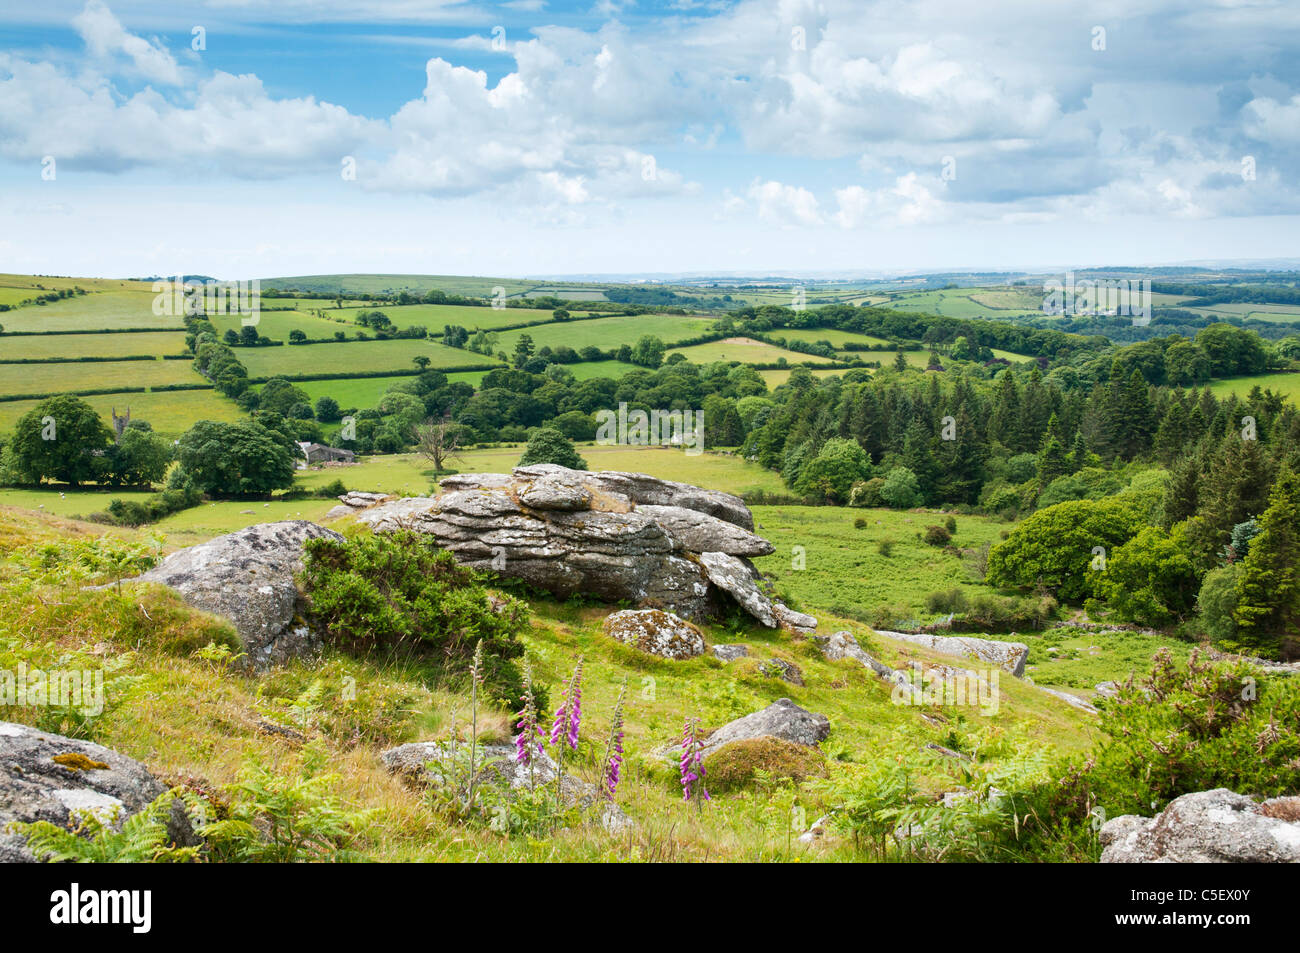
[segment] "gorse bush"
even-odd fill
[[[516,635],[526,616],[525,604],[507,597],[494,608],[478,573],[458,565],[451,553],[437,548],[427,537],[407,531],[386,534],[358,534],[341,542],[323,537],[306,542],[304,579],[313,618],[334,641],[352,652],[387,651],[440,661],[452,671],[465,670],[478,640],[483,639],[485,658],[484,684],[491,697],[508,707],[516,705],[524,689],[519,668],[511,661],[524,653]]]

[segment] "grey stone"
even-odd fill
[[[763,675],[780,679],[790,684],[802,687],[804,682],[801,670],[793,663],[779,658],[769,658],[760,663],[759,670]]]
[[[511,474],[462,474],[444,478],[440,496],[389,500],[359,512],[357,518],[378,533],[404,529],[429,534],[463,564],[523,581],[563,598],[577,594],[671,612],[688,620],[715,618],[731,597],[770,627],[799,632],[816,628],[816,619],[771,601],[757,588],[758,573],[745,558],[718,551],[712,569],[697,547],[714,546],[754,554],[772,551],[769,543],[752,534],[752,516],[739,498],[638,474],[576,471],[550,464],[515,468]]]
[[[807,746],[815,746],[829,736],[830,724],[826,716],[805,710],[787,698],[781,698],[767,707],[724,725],[715,731],[702,742],[701,752],[706,755],[729,743],[769,735]]]
[[[1107,822],[1101,829],[1102,863],[1300,863],[1300,797],[1276,798],[1262,803],[1224,788],[1184,795],[1171,801],[1161,813],[1150,819],[1127,814]]]
[[[770,542],[727,521],[683,507],[645,504],[637,506],[637,512],[648,515],[667,530],[685,549],[697,552],[719,552],[739,556],[765,556],[775,551]]]
[[[1044,692],[1057,698],[1084,712],[1091,714],[1098,714],[1097,708],[1083,698],[1068,692],[1043,686],[1037,686]]]
[[[640,650],[667,659],[680,660],[698,656],[704,653],[704,640],[701,631],[694,625],[673,614],[656,609],[625,610],[609,614],[604,623],[604,633],[610,637]]]
[[[170,554],[158,565],[131,581],[159,583],[177,592],[188,605],[228,619],[237,631],[246,652],[245,664],[258,669],[317,652],[322,641],[301,619],[306,605],[293,576],[302,569],[303,547],[307,539],[327,537],[342,542],[343,536],[308,521],[292,520],[252,526]]]
[[[743,644],[724,644],[712,646],[712,652],[715,657],[725,662],[729,662],[741,658],[748,657],[748,647]]]
[[[46,821],[59,827],[66,827],[76,811],[92,811],[105,821],[112,819],[117,826],[146,807],[166,789],[142,764],[101,745],[66,737],[19,724],[0,721],[0,863],[36,861],[20,834],[4,832],[8,823]],[[169,836],[179,844],[194,844],[197,839],[180,804],[175,805],[169,823]],[[64,765],[52,760],[60,755],[80,756],[104,767],[78,768]]]
[[[479,745],[476,751],[476,783],[493,783],[512,792],[532,786],[554,785],[558,766],[545,750],[538,754],[531,767],[515,762],[515,745]],[[400,775],[408,784],[441,786],[446,783],[440,763],[450,755],[450,747],[444,742],[416,742],[381,752],[381,761],[390,772]],[[560,782],[561,796],[566,805],[589,810],[595,806],[597,823],[609,833],[618,833],[635,828],[635,822],[614,802],[600,798],[597,788],[566,772]],[[458,759],[468,758],[469,745],[462,743],[457,746]]]
[[[920,645],[941,653],[976,659],[1001,668],[1018,677],[1023,677],[1029,647],[1024,644],[961,636],[946,636],[906,633],[883,630],[877,630],[878,634],[897,640]]]

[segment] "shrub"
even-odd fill
[[[463,668],[474,653],[476,640],[483,639],[487,689],[496,700],[508,707],[517,705],[523,691],[522,675],[511,660],[524,654],[516,635],[525,618],[526,606],[510,597],[495,611],[478,573],[458,565],[452,555],[421,534],[403,531],[376,535],[357,534],[341,542],[323,537],[306,542],[303,577],[314,619],[348,650],[363,652],[376,649],[413,654]]]
[[[957,523],[954,516],[950,515],[946,519],[944,525],[950,535],[955,535],[957,532]]]
[[[862,517],[857,517],[854,521],[854,528],[860,530],[866,528],[868,524],[866,519]]]
[[[942,526],[932,525],[927,527],[923,537],[924,542],[933,546],[947,546],[951,541],[951,535],[947,529]]]
[[[889,558],[892,554],[894,541],[890,539],[881,539],[877,544],[877,551],[882,557]]]
[[[880,500],[890,507],[902,509],[919,506],[923,501],[916,475],[909,468],[899,466],[890,470],[879,490]]]
[[[880,489],[885,485],[885,479],[881,477],[874,478],[855,484],[850,492],[849,505],[855,507],[868,507],[881,505]]]
[[[818,750],[769,735],[727,743],[704,760],[708,788],[715,793],[724,793],[745,787],[756,781],[756,772],[763,772],[774,777],[791,779],[798,783],[811,776],[826,776],[824,755]]]
[[[554,464],[577,470],[587,470],[586,461],[580,456],[566,436],[558,430],[544,427],[538,429],[529,437],[527,446],[517,465],[522,466],[538,464]]]
[[[931,592],[924,598],[927,611],[932,614],[943,614],[964,612],[968,606],[968,602],[964,592],[959,587],[948,590]]]

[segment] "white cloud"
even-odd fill
[[[788,226],[793,225],[813,226],[823,223],[816,197],[806,188],[788,185],[775,181],[755,181],[748,190],[747,196],[755,205],[760,218],[771,223]]]
[[[181,72],[173,56],[155,40],[151,41],[129,33],[101,0],[88,0],[86,6],[73,20],[73,24],[85,42],[88,50],[95,57],[106,59],[122,54],[130,59],[135,71],[148,80],[168,85],[178,85],[182,81]]]

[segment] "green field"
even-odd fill
[[[773,369],[756,371],[766,383],[770,390],[785,383],[792,373],[792,369]],[[840,369],[812,369],[814,377],[823,378],[846,373]]]
[[[166,392],[140,393],[123,393],[89,396],[81,398],[92,406],[106,422],[111,422],[111,410],[115,407],[120,414],[125,407],[130,407],[133,418],[148,421],[156,431],[171,437],[178,437],[199,420],[234,422],[245,417],[236,404],[212,389]],[[38,405],[38,400],[0,401],[0,434],[11,430],[18,419]],[[184,362],[166,362],[188,367]]]
[[[25,335],[0,338],[0,362],[27,359],[92,357],[120,357],[142,355],[154,356],[187,354],[184,332],[144,332],[140,333],[44,335]]]
[[[776,553],[754,560],[757,567],[776,578],[778,589],[788,593],[805,606],[851,616],[883,606],[894,607],[915,618],[923,614],[925,594],[959,586],[972,592],[980,586],[965,570],[959,557],[922,542],[918,537],[929,525],[941,525],[946,517],[936,512],[797,506],[755,506],[756,532],[773,542]],[[1010,524],[986,517],[958,516],[954,546],[974,547],[997,541]],[[792,549],[801,545],[807,559],[803,570],[793,568]],[[890,557],[877,552],[882,539],[895,541]],[[866,528],[856,529],[853,522],[860,517],[867,520]]]
[[[782,328],[771,333],[773,338],[784,338],[788,341],[801,341],[809,343],[825,341],[838,349],[849,343],[865,345],[881,345],[888,346],[889,342],[881,338],[837,329],[819,328],[798,329]]]
[[[429,357],[432,368],[474,365],[492,366],[495,360],[465,350],[450,348],[430,340],[408,339],[391,339],[357,342],[242,348],[236,349],[236,355],[247,369],[250,378],[273,377],[279,375],[318,375],[339,373],[392,371],[412,369],[415,356]]]
[[[0,314],[0,323],[8,331],[89,331],[126,328],[183,329],[181,316],[156,316],[153,312],[154,295],[147,284],[135,284],[135,290],[98,292],[39,306],[31,306]]]
[[[262,279],[262,288],[295,289],[303,291],[336,293],[341,290],[355,292],[361,295],[391,293],[403,291],[422,294],[431,290],[440,290],[450,294],[489,297],[497,286],[503,287],[507,295],[526,292],[536,286],[535,282],[517,279],[436,275],[386,274],[337,274],[329,275],[279,277]]]
[[[796,352],[745,337],[734,337],[678,349],[671,349],[668,354],[681,353],[690,361],[697,364],[706,364],[719,361],[738,361],[743,363],[764,364],[777,363],[782,357],[792,364],[818,364],[831,362],[828,358]]]
[[[260,336],[278,340],[287,341],[292,330],[301,330],[311,339],[330,338],[341,331],[352,338],[360,328],[348,321],[317,317],[304,311],[277,311],[261,310],[257,316],[256,328]],[[243,325],[244,317],[238,314],[213,314],[208,317],[220,336],[230,329],[238,333]],[[336,315],[344,313],[337,311],[325,311],[325,315]]]
[[[380,310],[398,327],[425,326],[431,335],[440,335],[445,325],[459,325],[473,332],[479,329],[490,331],[498,328],[531,322],[552,320],[553,311],[529,308],[500,308],[453,305],[422,305],[401,306],[378,305],[374,307],[348,308],[325,312],[332,317],[341,317],[350,322],[354,322],[357,314],[365,311]]]
[[[498,348],[510,354],[519,336],[525,333],[531,337],[536,348],[566,346],[577,350],[590,345],[607,350],[626,344],[634,345],[639,338],[645,335],[657,336],[666,343],[696,337],[709,331],[714,323],[712,318],[672,315],[620,315],[601,318],[569,322],[557,322],[537,327],[500,333]]]
[[[1234,378],[1215,380],[1210,383],[1210,389],[1218,398],[1233,393],[1244,399],[1255,386],[1281,394],[1290,399],[1295,404],[1300,405],[1300,373],[1274,373]]]
[[[173,384],[201,384],[205,381],[194,369],[191,361],[167,360],[119,361],[86,363],[0,364],[0,395],[57,393],[110,388],[151,387]]]

